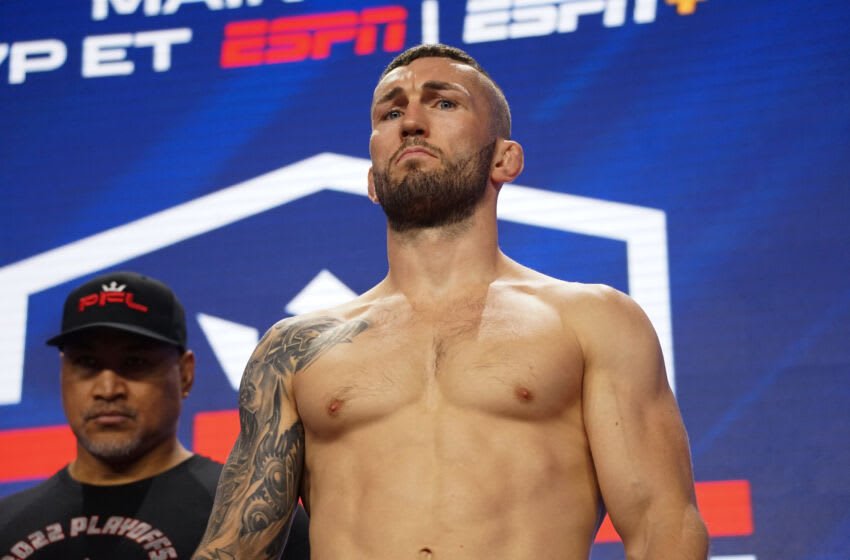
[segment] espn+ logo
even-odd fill
[[[229,23],[225,28],[220,63],[221,68],[229,68],[295,62],[311,59],[323,59],[329,57],[334,44],[353,43],[354,53],[359,56],[371,54],[377,50],[379,35],[383,36],[382,47],[385,52],[401,51],[405,43],[407,11],[403,6],[383,6],[364,9],[360,12],[344,11],[277,18],[273,20],[249,20]]]
[[[464,43],[473,43],[505,40],[548,35],[555,33],[569,33],[577,30],[581,16],[601,14],[604,27],[618,27],[626,24],[632,4],[631,15],[635,23],[650,23],[656,19],[659,0],[468,0],[463,32]],[[663,0],[667,5],[676,6],[678,15],[689,15],[695,12],[697,4],[707,0]]]

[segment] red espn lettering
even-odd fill
[[[274,20],[253,20],[228,23],[224,31],[225,36],[222,46],[220,64],[221,68],[231,68],[303,61],[308,58],[320,60],[329,57],[334,44],[354,41],[354,53],[359,56],[371,54],[376,51],[378,39],[378,26],[385,26],[382,48],[386,52],[400,51],[404,45],[406,30],[407,10],[401,6],[384,6],[364,9],[360,12],[346,11],[278,18]]]
[[[142,312],[147,312],[149,307],[135,302],[133,293],[127,292],[117,292],[103,291],[103,292],[86,295],[80,298],[78,304],[78,311],[81,312],[88,308],[96,305],[102,307],[109,303],[123,303],[130,308]]]

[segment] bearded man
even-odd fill
[[[510,138],[510,113],[504,95],[477,62],[462,51],[442,45],[426,45],[403,52],[383,72],[373,96],[369,195],[387,213],[388,274],[379,284],[346,305],[281,321],[264,335],[247,366],[240,392],[241,433],[222,475],[210,524],[195,558],[276,558],[285,541],[289,520],[300,495],[311,516],[311,551],[313,560],[529,560],[586,558],[606,508],[631,559],[706,559],[706,530],[696,507],[687,438],[676,402],[668,385],[658,341],[647,317],[629,297],[609,287],[571,283],[551,278],[514,262],[499,250],[496,211],[500,186],[515,179],[523,168],[523,148]]]

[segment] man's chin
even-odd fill
[[[404,161],[395,166],[392,170],[389,176],[392,186],[397,187],[412,174],[418,174],[423,173],[422,165],[416,161]]]
[[[87,439],[81,442],[83,446],[91,455],[108,462],[123,462],[129,460],[137,455],[141,444],[139,438],[116,434],[112,437],[101,435]]]
[[[410,172],[439,172],[445,169],[441,160],[428,155],[418,155],[411,157],[407,157],[393,166],[394,169],[405,173]]]

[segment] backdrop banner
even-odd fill
[[[237,388],[247,358],[262,333],[281,318],[348,300],[380,280],[386,272],[384,216],[366,197],[371,95],[384,66],[403,49],[426,41],[460,46],[478,59],[504,90],[513,111],[513,136],[526,150],[526,170],[501,193],[499,221],[503,251],[525,265],[565,280],[606,283],[627,292],[643,306],[655,326],[690,437],[699,502],[712,536],[712,558],[730,560],[847,560],[850,555],[850,38],[850,4],[845,0],[801,1],[661,0],[87,0],[1,0],[0,16],[0,496],[29,487],[52,474],[74,456],[74,440],[65,423],[59,395],[57,351],[43,342],[58,331],[63,298],[72,287],[106,270],[131,268],[170,284],[186,306],[189,342],[199,361],[195,388],[186,405],[179,438],[190,448],[223,461],[236,437]],[[607,520],[592,551],[594,560],[624,558],[617,535]]]

